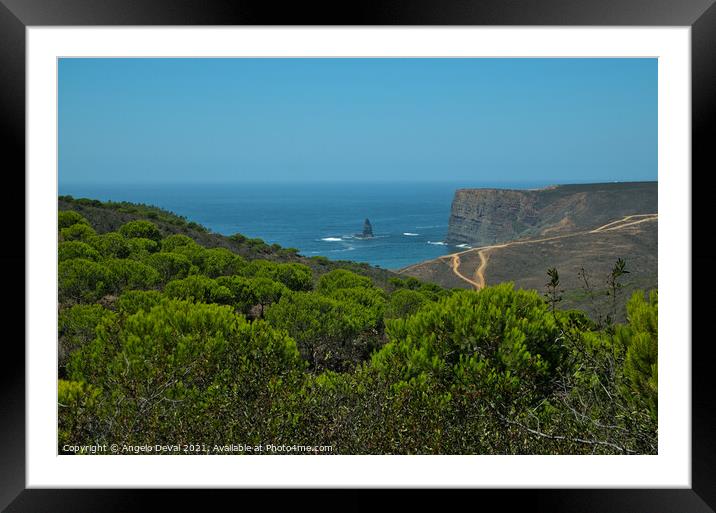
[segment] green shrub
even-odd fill
[[[187,236],[182,234],[174,234],[164,238],[161,242],[161,250],[164,252],[171,252],[175,250],[180,247],[188,247],[199,246],[194,240]]]
[[[388,344],[378,353],[373,356],[373,364],[385,372],[406,381],[424,372],[431,373],[449,385],[463,379],[492,391],[502,389],[501,393],[519,390],[521,380],[526,382],[525,390],[543,383],[547,380],[550,368],[559,364],[562,349],[558,342],[559,326],[540,296],[534,291],[514,290],[511,283],[485,288],[478,293],[466,292],[456,294],[436,304],[429,305],[407,319],[396,319],[387,323]]]
[[[322,266],[326,266],[330,264],[330,260],[323,256],[317,255],[311,257],[311,260]]]
[[[644,299],[644,292],[636,291],[627,303],[627,313],[628,323],[624,325],[618,325],[615,336],[617,344],[621,345],[625,353],[624,369],[625,385],[624,395],[638,406],[645,406],[649,411],[653,420],[657,421],[658,403],[658,296],[655,290],[649,294],[648,301]]]
[[[165,287],[164,292],[167,297],[207,303],[232,304],[233,297],[230,289],[205,276],[197,275],[169,282]]]
[[[342,288],[347,288],[364,287],[368,288],[373,286],[370,278],[356,274],[350,271],[343,269],[337,269],[323,275],[319,280],[316,289],[320,292],[325,293],[329,293]]]
[[[191,262],[186,256],[175,253],[171,253],[158,252],[150,255],[144,258],[143,262],[157,270],[159,274],[161,282],[166,283],[174,279],[181,279],[186,277],[189,273],[191,266]]]
[[[312,289],[313,283],[313,277],[311,269],[306,265],[295,263],[285,263],[278,265],[274,279],[280,282],[293,291],[307,291]]]
[[[282,284],[267,278],[260,277],[251,279],[251,287],[255,294],[260,308],[260,316],[263,317],[265,308],[268,306],[277,302],[290,291]]]
[[[185,256],[197,270],[196,273],[200,272],[205,266],[205,261],[207,254],[207,249],[197,244],[177,246],[171,253]]]
[[[141,220],[134,221],[131,221],[125,224],[120,228],[119,233],[124,237],[128,239],[135,238],[144,238],[152,240],[158,243],[162,237],[160,230],[155,224],[149,221]]]
[[[89,226],[89,222],[81,215],[77,212],[73,211],[58,211],[58,230],[61,230],[65,228],[68,228],[76,224],[84,224]]]
[[[356,288],[343,288],[335,290],[328,295],[332,298],[345,303],[352,303],[360,308],[364,317],[370,320],[370,326],[382,330],[383,321],[386,305],[386,300],[384,291],[380,289],[374,288],[354,287]]]
[[[159,291],[151,290],[146,291],[138,290],[128,290],[121,294],[116,303],[118,312],[129,315],[142,311],[148,312],[153,307],[160,303],[162,299],[162,295]]]
[[[386,319],[404,318],[414,314],[423,306],[429,303],[429,300],[421,293],[415,290],[407,288],[397,290],[391,294],[388,303],[385,314]]]
[[[352,301],[342,301],[314,293],[299,292],[283,295],[279,302],[270,307],[266,312],[266,320],[277,328],[284,329],[296,340],[302,355],[314,369],[347,370],[365,358],[379,343],[380,334],[374,312]]]
[[[72,381],[91,383],[102,391],[90,413],[98,426],[95,432],[88,434],[71,430],[76,444],[90,439],[97,443],[120,440],[129,443],[146,443],[147,434],[151,432],[153,440],[171,440],[179,444],[191,443],[224,444],[227,439],[241,439],[246,443],[265,443],[267,439],[287,442],[295,439],[294,418],[288,399],[300,387],[303,365],[293,340],[261,321],[249,323],[233,313],[229,307],[172,300],[166,300],[147,312],[142,310],[128,317],[115,329],[100,331],[94,342],[73,354],[68,369]],[[80,406],[75,402],[67,406],[65,419],[72,419]]]
[[[95,332],[97,327],[103,319],[114,316],[113,312],[106,309],[99,305],[94,304],[92,305],[75,305],[60,312],[58,319],[58,365],[61,374],[64,374],[64,369],[70,354],[90,342],[95,336]]]
[[[60,263],[58,269],[58,284],[60,301],[93,302],[98,300],[115,289],[115,278],[111,271],[103,265],[86,259],[72,259]]]
[[[78,241],[67,241],[58,243],[58,261],[60,262],[77,258],[80,258],[88,260],[97,261],[101,259],[101,255],[93,247],[86,243]]]
[[[66,228],[62,228],[60,231],[60,241],[87,241],[96,234],[93,228],[84,223],[78,223]]]
[[[150,288],[158,284],[160,280],[159,272],[155,268],[140,262],[130,259],[109,259],[104,263],[113,274],[115,278],[114,282],[118,290],[133,289],[145,289]]]
[[[159,244],[153,240],[145,238],[131,238],[126,240],[129,248],[129,255],[131,258],[139,260],[145,258],[146,256],[159,250]]]
[[[62,454],[63,445],[76,445],[78,440],[91,440],[96,428],[95,423],[95,414],[101,392],[99,389],[83,382],[69,381],[59,379],[58,384],[58,446]]]
[[[220,276],[237,274],[247,264],[243,258],[224,248],[213,248],[204,251],[202,266],[203,273],[213,278]]]
[[[88,243],[98,251],[104,258],[126,258],[130,256],[131,249],[128,241],[118,233],[114,232],[107,233],[89,238]]]
[[[305,265],[294,263],[276,263],[260,259],[252,261],[242,269],[241,273],[245,276],[260,278],[267,278],[281,283],[293,291],[304,291],[311,290],[312,286],[313,278],[311,269]]]

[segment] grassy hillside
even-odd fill
[[[619,306],[617,312],[618,318],[623,319],[623,305],[635,290],[649,290],[658,288],[658,221],[652,221],[626,227],[622,229],[554,239],[523,246],[514,245],[494,250],[490,255],[485,271],[486,284],[494,284],[512,280],[518,288],[544,290],[547,281],[546,268],[556,268],[559,272],[561,287],[564,291],[562,308],[578,308],[586,311],[594,318],[610,310],[611,297],[606,295],[608,278],[617,258],[622,258],[626,263],[627,274],[623,277],[623,288],[617,298]],[[466,266],[480,264],[463,258]]]

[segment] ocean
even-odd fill
[[[238,232],[251,238],[258,237],[270,244],[277,243],[284,247],[295,247],[306,257],[321,255],[333,260],[349,260],[367,263],[389,269],[399,269],[415,263],[465,249],[466,246],[450,246],[445,243],[452,199],[455,189],[469,187],[533,188],[548,185],[544,183],[476,184],[452,183],[406,184],[207,184],[135,185],[65,184],[60,183],[59,194],[96,199],[151,204],[183,216],[221,234],[230,235]],[[361,233],[366,217],[371,221],[375,238],[361,239],[354,236]]]

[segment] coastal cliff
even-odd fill
[[[598,227],[614,219],[630,215],[657,213],[657,182],[625,182],[618,183],[563,185],[534,190],[482,189],[460,189],[456,191],[452,204],[446,241],[450,244],[463,244],[482,245],[498,243],[525,237],[544,235],[559,235]]]

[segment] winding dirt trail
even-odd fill
[[[479,285],[475,287],[479,290],[485,287],[485,281],[484,272],[487,266],[489,258],[486,250],[477,252],[480,257],[480,264],[476,270],[475,277]]]
[[[473,281],[463,275],[459,270],[460,262],[460,258],[459,254],[452,254],[452,270],[458,277],[474,286],[478,290],[484,287],[484,277],[481,283]]]
[[[515,245],[522,245],[543,242],[584,235],[616,230],[646,222],[652,221],[658,219],[658,214],[637,214],[626,216],[623,218],[606,224],[591,230],[538,239],[517,240],[509,242],[476,248],[440,257],[441,259],[452,258],[452,269],[454,274],[464,281],[470,284],[477,290],[484,288],[486,284],[485,277],[485,271],[487,267],[489,259],[489,252],[493,250]],[[480,264],[475,271],[474,280],[466,277],[460,271],[460,255],[476,251],[480,258]],[[639,220],[629,221],[633,219]]]
[[[638,214],[626,216],[619,220],[608,223],[590,231],[584,233],[596,233],[602,231],[609,231],[644,222],[656,219],[658,216],[658,214]],[[622,224],[629,220],[635,218],[645,218],[638,221]]]

